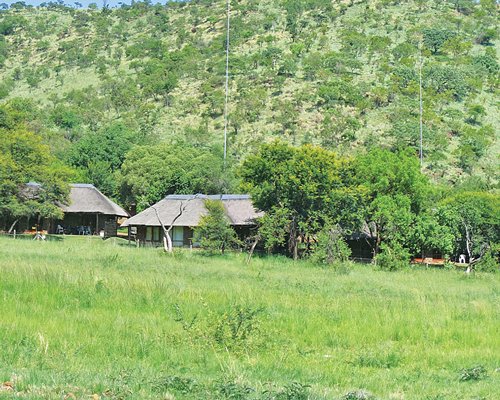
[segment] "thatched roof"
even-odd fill
[[[42,185],[36,182],[30,181],[21,188],[19,192],[20,196],[23,200],[36,200],[40,198],[40,193],[42,189]]]
[[[60,205],[64,213],[92,213],[125,217],[129,215],[126,211],[104,195],[96,188],[90,184],[72,184],[69,196],[68,205]]]
[[[156,213],[155,208],[164,225],[169,226],[189,226],[193,227],[198,225],[202,216],[208,214],[204,203],[206,199],[215,200],[221,200],[225,209],[231,225],[236,226],[247,226],[255,224],[254,220],[263,214],[255,209],[249,195],[169,195],[159,202],[126,221],[121,225],[122,227],[133,226],[161,226]],[[179,214],[181,209],[183,210],[181,216],[174,220]]]

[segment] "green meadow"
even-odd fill
[[[159,250],[128,247],[117,241],[81,237],[55,242],[40,242],[0,238],[0,385],[0,398],[59,399],[367,399],[369,393],[378,399],[496,399],[500,390],[500,279],[499,274],[477,274],[470,277],[456,270],[412,268],[398,272],[383,272],[370,265],[343,265],[333,268],[319,267],[304,261],[296,262],[280,257],[255,258],[247,265],[244,254],[230,254],[224,257],[184,251],[169,256]]]

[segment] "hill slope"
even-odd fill
[[[419,124],[419,54],[422,49],[424,98],[424,150],[426,171],[437,180],[454,181],[467,174],[482,175],[495,182],[498,170],[498,114],[497,8],[494,1],[396,1],[384,0],[327,2],[318,0],[285,0],[274,2],[242,0],[232,2],[230,61],[229,152],[236,162],[263,142],[278,137],[296,144],[310,142],[348,152],[379,145],[396,148],[411,146],[418,150]],[[139,135],[138,143],[178,140],[187,141],[197,146],[221,145],[223,129],[225,46],[225,2],[199,1],[152,6],[142,3],[111,10],[74,9],[62,6],[12,9],[0,12],[0,95],[5,103],[19,97],[33,100],[37,104],[31,127],[43,135],[61,159],[66,159],[73,146],[87,134],[119,121]]]

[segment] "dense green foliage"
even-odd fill
[[[312,255],[312,260],[319,264],[327,265],[338,264],[347,262],[352,253],[345,240],[344,235],[339,226],[325,225],[323,229],[318,233]]]
[[[223,254],[227,250],[233,248],[239,244],[239,241],[235,231],[231,226],[227,217],[224,206],[221,201],[215,200],[205,200],[204,203],[208,214],[202,217],[199,224],[195,229],[195,241],[199,242],[202,248],[212,252],[219,252]]]
[[[240,171],[245,190],[252,194],[252,199],[256,207],[264,211],[268,214],[262,222],[272,225],[271,229],[283,228],[279,236],[288,238],[287,249],[297,259],[298,253],[299,241],[310,242],[312,235],[324,226],[328,219],[335,221],[341,220],[345,215],[341,205],[348,195],[343,191],[345,184],[343,177],[345,167],[343,160],[339,160],[333,152],[309,145],[294,147],[281,142],[275,142],[262,146],[258,153],[250,156],[245,160]],[[265,237],[267,242],[266,247],[270,247],[269,240],[274,242],[276,238],[271,235]],[[264,233],[269,229],[264,228]]]
[[[350,158],[340,158],[336,153],[311,145],[293,146],[278,141],[262,146],[258,152],[246,158],[239,170],[244,190],[252,194],[254,205],[267,213],[260,221],[259,233],[266,249],[284,251],[295,258],[317,252],[313,257],[322,263],[344,258],[343,240],[338,240],[337,235],[347,239],[352,233],[363,236],[371,247],[376,260],[384,269],[397,269],[408,264],[410,257],[436,253],[445,258],[465,253],[471,262],[483,256],[500,242],[499,206],[500,196],[496,193],[463,191],[459,188],[453,191],[447,191],[432,184],[422,172],[417,158],[408,150],[396,152],[375,148],[362,155]]]
[[[52,217],[61,217],[62,211],[55,203],[66,201],[69,189],[68,182],[73,173],[52,155],[48,146],[44,144],[41,136],[29,130],[26,123],[30,118],[31,106],[29,102],[18,101],[10,104],[6,107],[0,106],[0,229],[9,229],[6,224],[10,224],[21,216]],[[38,185],[25,186],[29,182],[36,182]]]
[[[445,1],[415,0],[331,1],[301,0],[259,1],[242,0],[231,4],[229,138],[229,170],[264,141],[277,137],[294,144],[311,143],[351,153],[377,145],[395,150],[409,148],[418,151],[418,80],[420,49],[423,57],[424,133],[424,158],[427,174],[434,180],[456,183],[469,175],[481,175],[491,184],[498,183],[498,113],[496,101],[499,66],[497,56],[497,11],[494,1],[451,0]],[[24,7],[22,3],[0,13],[0,97],[4,103],[20,97],[37,99],[37,110],[32,121],[58,159],[82,169],[85,179],[98,185],[105,193],[119,198],[121,185],[116,175],[127,153],[135,144],[184,143],[207,150],[222,147],[224,93],[225,3],[204,0],[169,2],[166,6],[140,2],[114,9],[76,8],[49,1],[41,7]],[[126,198],[126,202],[151,202],[159,196],[139,193],[140,199]]]
[[[256,400],[281,399],[337,400],[366,398],[359,395],[371,393],[375,399],[450,399],[495,398],[500,389],[498,377],[498,274],[479,274],[467,277],[457,271],[430,269],[388,274],[369,265],[354,265],[345,272],[278,257],[254,258],[248,266],[245,255],[203,257],[195,252],[179,252],[172,256],[158,250],[121,247],[120,243],[80,237],[66,239],[62,242],[35,242],[0,238],[0,307],[2,311],[0,322],[0,380],[12,382],[14,390],[1,392],[2,399],[32,399],[91,398],[94,393],[105,399],[205,399],[209,400],[238,399]]]
[[[477,192],[464,192],[444,199],[440,208],[440,216],[442,223],[448,225],[456,238],[455,246],[465,250],[467,255],[471,261],[475,258],[480,257],[500,243],[500,196],[487,193]]]
[[[122,182],[121,191],[122,198],[129,204],[136,203],[139,211],[160,200],[167,194],[178,193],[193,193],[216,194],[226,192],[230,183],[230,173],[224,174],[222,158],[217,149],[206,149],[194,147],[187,144],[171,144],[163,143],[158,145],[134,147],[127,155],[121,170],[121,176],[117,179]]]

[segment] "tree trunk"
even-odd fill
[[[298,238],[296,222],[296,221],[294,216],[290,225],[290,229],[288,245],[288,250],[291,255],[292,255],[294,260],[298,260]]]
[[[10,234],[18,221],[18,219],[16,219],[12,224],[9,229],[8,232]]]
[[[375,257],[379,254],[380,250],[381,241],[380,228],[378,224],[375,224],[376,232],[376,237],[375,246],[373,250],[374,254],[374,258]]]
[[[163,238],[164,248],[166,252],[172,252],[173,248],[172,241],[168,230],[166,230],[163,226],[163,231],[164,235]]]
[[[470,234],[467,224],[463,220],[464,229],[465,227],[466,239],[466,248],[467,254],[469,258],[468,261],[468,265],[466,271],[467,274],[471,273],[473,269],[472,264],[473,260],[471,246],[472,245],[471,241]]]
[[[179,211],[178,215],[173,219],[168,229],[166,227],[160,217],[158,211],[154,206],[152,207],[154,210],[163,230],[164,236],[164,247],[165,251],[171,253],[173,250],[173,243],[170,234],[175,222],[183,213],[186,207],[187,207],[187,203],[185,205],[182,201],[180,204]],[[198,198],[195,196],[191,199],[187,200],[188,202],[193,199]]]
[[[161,225],[163,232],[163,242],[165,251],[171,253],[173,248],[171,238],[169,232],[172,227],[171,225],[168,230],[164,224],[159,215],[158,211],[153,207],[155,211],[157,218]]]
[[[252,256],[260,238],[258,235],[255,239],[255,240],[250,249],[249,254],[247,260],[247,264],[249,264]]]

